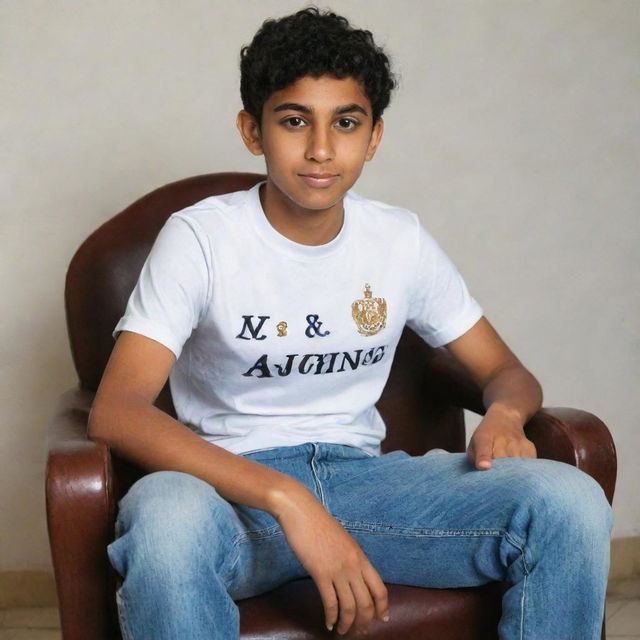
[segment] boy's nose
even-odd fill
[[[334,151],[330,132],[317,128],[309,133],[305,158],[308,160],[314,160],[318,162],[325,162],[334,158]]]

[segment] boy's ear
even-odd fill
[[[379,118],[373,126],[371,135],[365,158],[366,161],[370,161],[374,156],[381,140],[384,128],[384,123],[382,118]]]
[[[254,116],[245,110],[241,110],[238,114],[236,121],[236,125],[248,150],[255,155],[263,155],[263,150],[261,136],[260,127]]]

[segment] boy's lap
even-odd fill
[[[358,543],[385,582],[435,588],[478,586],[494,580],[503,580],[505,573],[499,556],[518,552],[507,533],[509,522],[515,509],[530,496],[527,487],[535,485],[537,474],[550,474],[555,462],[515,458],[495,459],[493,469],[477,471],[464,453],[446,453],[412,457],[402,451],[375,458],[318,467],[327,508]]]
[[[465,453],[437,453],[420,456],[409,456],[405,451],[395,451],[375,458],[366,454],[354,455],[344,446],[318,444],[318,455],[309,456],[310,447],[299,447],[301,454],[296,460],[261,461],[295,477],[324,502],[326,509],[343,524],[385,531],[391,527],[397,535],[405,530],[408,536],[424,530],[492,530],[506,526],[514,509],[534,491],[539,492],[541,486],[552,486],[563,481],[562,474],[583,474],[568,465],[547,460],[514,458],[495,459],[490,470],[476,470]],[[261,541],[281,532],[278,522],[267,512],[232,503],[233,509],[212,509],[212,517],[235,520],[233,527],[243,542]],[[193,484],[207,488],[206,500],[194,496],[193,485],[177,491],[176,500],[184,511],[186,496],[192,498],[186,503],[225,503],[211,487],[191,477]],[[160,473],[149,476],[137,485],[148,483],[157,495],[158,478],[163,480],[162,491],[175,483],[184,484],[190,477],[185,474]],[[156,496],[152,503],[167,514],[175,511],[171,504],[158,501]],[[123,503],[130,501],[141,486],[135,486]],[[148,504],[149,490],[135,501]],[[179,520],[193,521],[193,516]]]
[[[438,526],[439,508],[421,509],[417,505],[435,504],[438,487],[475,472],[464,454],[441,454],[414,458],[401,451],[379,457],[334,458],[321,452],[314,461],[313,468],[317,476],[327,508],[358,543],[385,582],[436,588],[475,586],[502,579],[504,570],[500,563],[500,547],[505,544],[504,531],[501,527],[483,528],[467,521]],[[246,537],[242,551],[235,585],[229,591],[235,599],[257,594],[306,574],[292,554],[281,532],[271,531],[267,535]],[[430,483],[432,492],[421,490]]]
[[[345,526],[356,527],[381,532],[393,531],[395,535],[438,535],[444,531],[455,535],[464,532],[477,532],[480,536],[486,531],[505,530],[514,510],[527,501],[539,496],[541,491],[562,482],[562,474],[583,474],[567,464],[547,460],[518,458],[496,458],[491,469],[478,471],[469,460],[466,453],[440,453],[422,456],[410,456],[404,452],[393,452],[376,458],[361,459],[333,464],[327,461],[325,470],[321,464],[318,472],[327,510]]]
[[[514,511],[524,502],[537,499],[546,492],[550,495],[572,490],[569,485],[578,480],[572,491],[580,491],[583,480],[593,480],[570,465],[550,460],[521,458],[494,459],[492,469],[477,470],[465,453],[434,452],[421,456],[411,456],[403,451],[395,451],[374,458],[354,447],[325,443],[308,443],[304,445],[255,454],[259,461],[294,477],[308,488],[343,525],[385,531],[391,527],[396,535],[404,531],[409,537],[424,531],[480,532],[506,528]],[[267,514],[241,506],[248,525],[254,529],[277,524]],[[285,457],[279,457],[284,449]]]
[[[431,587],[470,586],[499,578],[498,552],[514,509],[530,496],[533,486],[561,481],[557,473],[581,473],[565,464],[551,461],[513,458],[497,459],[490,470],[477,471],[464,453],[440,453],[413,457],[401,451],[373,457],[333,445],[318,445],[315,458],[312,447],[300,447],[301,455],[287,461],[261,460],[285,472],[289,469],[323,500],[327,509],[357,541],[385,581]],[[250,597],[305,574],[275,519],[266,512],[232,503],[233,510],[218,509],[215,517],[234,520],[219,524],[228,532],[218,538],[237,561],[229,574],[229,590],[235,599]],[[177,479],[183,484],[187,478],[167,474],[164,479],[172,484]],[[476,565],[480,557],[484,559],[482,570]],[[183,500],[186,492],[179,491]]]

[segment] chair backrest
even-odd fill
[[[138,200],[98,228],[81,246],[73,257],[66,277],[65,298],[68,330],[72,354],[81,387],[96,391],[113,346],[112,331],[125,310],[128,299],[157,234],[172,213],[211,196],[250,188],[266,176],[250,173],[218,173],[184,179],[157,189]],[[402,449],[417,456],[435,445],[457,452],[464,449],[464,425],[461,410],[449,405],[429,390],[425,382],[426,364],[435,352],[407,328],[398,347],[389,380],[377,405],[388,427],[388,434],[383,446],[384,451]],[[158,405],[174,415],[168,385],[159,398]]]

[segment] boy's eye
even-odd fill
[[[291,128],[300,128],[306,124],[304,120],[300,117],[294,116],[290,116],[292,117],[286,118],[282,123]]]
[[[350,118],[342,118],[336,122],[337,127],[344,130],[352,130],[358,126],[358,122]]]

